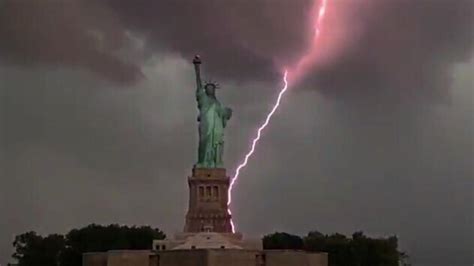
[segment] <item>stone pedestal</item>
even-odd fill
[[[328,266],[328,253],[308,253],[301,251],[276,250],[274,251],[264,250],[261,239],[244,239],[240,233],[232,233],[231,222],[231,215],[229,215],[227,203],[230,178],[226,176],[226,169],[208,169],[194,168],[192,176],[188,177],[188,181],[190,192],[189,205],[184,232],[177,234],[174,239],[154,240],[152,250],[133,251],[125,250],[83,254],[83,266],[221,266],[225,265],[236,266]]]
[[[230,183],[230,179],[226,174],[226,169],[222,168],[193,168],[192,176],[188,177],[189,191],[189,204],[184,231],[186,233],[210,232],[227,233],[232,233],[231,220],[231,216],[228,211],[227,200],[228,202],[228,191]]]

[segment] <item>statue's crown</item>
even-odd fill
[[[219,89],[220,87],[218,83],[211,80],[207,81],[206,80],[204,87],[209,86],[214,86],[215,89]]]

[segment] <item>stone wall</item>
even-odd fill
[[[104,252],[100,253],[87,253],[83,254],[83,266],[107,266],[107,263],[108,253]]]
[[[166,265],[175,266],[207,266],[207,250],[174,250],[172,251],[164,251],[158,253],[158,265],[152,265],[155,266],[168,266]]]
[[[328,264],[328,253],[309,253],[307,254],[309,261],[309,266],[327,266]]]
[[[208,262],[207,266],[256,266],[256,256],[260,254],[260,251],[244,250],[208,250]]]
[[[101,253],[86,253],[83,257],[83,266],[328,266],[328,257],[326,253],[309,253],[301,251],[281,250],[249,250],[227,249],[192,249],[190,250],[171,250],[155,252],[151,251],[112,251]]]
[[[112,251],[108,252],[107,266],[149,266],[150,256],[155,255],[151,251],[145,250],[147,251],[135,250],[122,250],[120,251]]]

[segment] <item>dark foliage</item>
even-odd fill
[[[276,233],[264,236],[263,241],[263,245],[264,249],[278,249],[297,250],[301,250],[303,247],[303,240],[302,238],[298,236],[285,233],[276,232]]]
[[[18,260],[18,264],[21,266],[42,265],[46,266],[51,265],[57,265],[57,261],[61,251],[65,248],[65,240],[63,236],[55,234],[44,237],[38,235],[34,232],[28,232],[23,234],[16,236],[13,244],[16,250],[12,257]]]
[[[132,227],[115,225],[104,226],[92,224],[83,228],[72,230],[64,236],[55,234],[44,237],[38,235],[34,232],[30,232],[17,236],[13,244],[16,250],[13,257],[17,259],[20,266],[29,266],[33,265],[50,266],[82,266],[82,254],[86,252],[97,252],[118,249],[140,250],[141,249],[151,249],[153,239],[164,239],[165,235],[161,230],[152,228],[148,226],[136,227]]]
[[[350,239],[344,235],[338,233],[329,235],[325,235],[317,231],[313,231],[303,238],[285,233],[276,233],[263,237],[264,248],[269,249],[301,249],[312,252],[327,252],[329,257],[329,266],[398,266],[400,260],[404,259],[407,255],[398,251],[398,241],[397,237],[393,236],[386,238],[370,238],[366,236],[361,232],[355,232]]]

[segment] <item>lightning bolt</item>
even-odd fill
[[[252,142],[251,148],[245,156],[242,162],[238,166],[233,177],[232,176],[228,192],[228,214],[232,216],[230,205],[232,202],[232,191],[235,184],[239,177],[241,170],[247,165],[249,160],[254,153],[257,145],[262,135],[262,131],[267,127],[270,122],[272,117],[280,105],[280,103],[288,88],[288,69],[284,70],[283,78],[284,86],[280,91],[273,107],[266,117],[263,124],[258,128],[256,136]],[[314,34],[313,45],[308,52],[304,54],[292,69],[291,74],[301,74],[302,70],[309,64],[310,64],[316,52],[316,44],[321,32],[320,30],[322,22],[326,13],[326,11],[328,0],[322,0],[321,4],[318,9],[316,18],[314,22],[315,24],[314,28],[315,32]],[[230,221],[233,234],[235,232],[235,225],[232,219]]]
[[[257,131],[257,135],[254,139],[252,143],[250,151],[246,154],[244,159],[242,163],[238,166],[234,175],[231,180],[228,192],[228,213],[231,215],[230,205],[232,201],[232,189],[239,176],[241,169],[247,165],[249,159],[253,154],[255,150],[257,144],[261,137],[262,131],[266,128],[270,121],[273,115],[277,110],[284,95],[288,88],[288,81],[287,79],[288,71],[285,71],[283,79],[284,83],[284,87],[282,89],[279,94],[276,102],[271,110],[268,114],[263,124],[259,127]],[[231,219],[231,224],[232,230],[235,234],[235,225]]]

